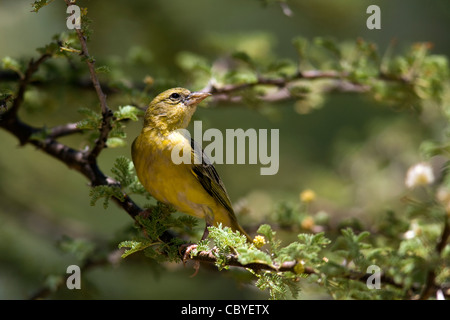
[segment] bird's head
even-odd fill
[[[187,89],[183,88],[172,88],[161,93],[153,99],[146,111],[144,118],[144,128],[153,128],[168,132],[179,129],[186,128],[188,125],[192,116],[196,109],[197,104],[210,95],[210,93],[200,92],[191,92]]]

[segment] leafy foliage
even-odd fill
[[[123,241],[119,244],[119,248],[130,248],[123,253],[122,257],[124,258],[133,253],[142,251],[146,257],[154,260],[159,263],[167,261],[172,262],[180,262],[179,246],[185,242],[179,238],[173,238],[168,242],[164,242],[161,238],[168,229],[173,228],[187,232],[191,231],[197,224],[197,219],[189,216],[184,216],[176,217],[172,215],[173,209],[159,202],[157,204],[149,207],[136,219],[137,225],[141,231],[139,236],[132,240]]]
[[[34,12],[38,12],[41,8],[49,4],[55,0],[36,0],[31,4]]]
[[[132,194],[144,195],[149,200],[151,197],[139,181],[135,173],[133,162],[124,156],[122,156],[117,158],[111,171],[113,173],[115,180],[120,184],[115,186],[102,185],[93,187],[90,192],[91,202],[91,206],[95,205],[100,198],[104,198],[103,207],[108,209],[109,200],[113,197],[123,201],[124,197],[124,193],[131,195]]]
[[[103,205],[104,209],[107,209],[109,204],[109,200],[113,197],[123,201],[124,197],[123,193],[120,188],[121,187],[116,186],[100,185],[92,188],[89,194],[91,198],[90,202],[91,206],[94,206],[99,199],[104,198]]]
[[[126,134],[124,130],[125,126],[122,122],[129,120],[138,121],[138,116],[142,114],[142,111],[133,106],[119,106],[117,111],[114,112],[114,118],[112,122],[112,128],[107,141],[107,146],[111,148],[121,147],[125,146],[125,142]],[[103,119],[102,114],[89,108],[80,108],[78,112],[85,117],[77,123],[77,128],[88,131],[90,130],[89,141],[94,142],[99,136],[99,130],[101,127]]]

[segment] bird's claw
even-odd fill
[[[191,251],[197,248],[197,245],[195,244],[184,244],[180,246],[179,251],[180,255],[184,256],[183,257],[182,259],[183,265],[185,265],[187,260],[189,260]],[[198,261],[194,261],[194,266],[195,272],[190,276],[191,278],[197,275],[198,272],[200,267],[200,262]],[[183,252],[184,250],[184,254]]]
[[[182,261],[185,266],[186,261],[190,258],[190,252],[196,248],[197,248],[197,245],[195,244],[184,244],[180,246],[179,251],[180,255],[182,255],[183,256]],[[183,252],[184,250],[184,254]]]

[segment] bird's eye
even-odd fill
[[[173,93],[170,95],[170,99],[174,100],[178,100],[180,98],[180,94],[178,93]]]

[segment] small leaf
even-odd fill
[[[85,116],[85,118],[77,122],[77,128],[87,130],[95,130],[99,128],[100,128],[101,124],[102,118],[101,114],[91,109],[87,108],[81,108],[77,111],[81,114]]]
[[[118,110],[114,112],[114,116],[116,120],[120,120],[129,119],[133,121],[139,121],[138,116],[142,115],[143,111],[133,106],[128,105],[126,106],[120,106]]]
[[[253,247],[247,248],[249,247],[239,247],[241,248],[237,248],[238,256],[238,261],[242,264],[244,265],[252,263],[263,263],[268,265],[272,265],[272,261],[269,255],[266,253]]]
[[[252,67],[254,66],[254,63],[252,59],[246,52],[242,51],[237,51],[232,54],[232,57],[237,60],[239,60],[246,63],[247,64]]]
[[[328,38],[319,37],[314,40],[314,42],[315,44],[322,47],[326,49],[334,55],[339,59],[341,58],[341,50],[336,43],[332,39]]]
[[[97,73],[105,73],[103,74],[109,73],[111,72],[110,68],[107,66],[100,66],[96,68],[95,71]]]
[[[119,187],[117,186],[99,185],[101,186],[96,186],[92,188],[91,187],[90,194],[91,200],[90,205],[93,207],[100,198],[104,198],[103,208],[107,209],[109,203],[110,197],[114,197],[122,201],[124,200],[124,196],[123,193]]]
[[[44,141],[48,136],[50,132],[46,127],[43,127],[42,129],[38,131],[31,134],[29,138],[31,140],[40,141]]]
[[[143,250],[154,244],[153,242],[149,241],[136,241],[129,240],[125,241],[122,241],[118,246],[119,249],[124,248],[128,248],[121,256],[122,258],[126,258],[128,256],[132,254]]]
[[[206,72],[204,73],[210,74],[210,70],[211,68],[210,64],[207,59],[199,55],[189,52],[183,51],[185,52],[180,52],[176,57],[176,62],[180,68],[181,68],[186,71],[192,71],[196,70]]]
[[[37,12],[43,7],[49,4],[55,0],[35,0],[31,5],[33,8],[32,12]]]
[[[108,138],[106,144],[109,148],[115,148],[122,147],[126,146],[126,141],[121,138],[111,137],[113,138]]]
[[[22,71],[21,70],[22,67],[18,61],[8,56],[7,56],[2,59],[2,67],[5,69],[9,69],[14,71],[20,75],[22,77],[24,76]]]
[[[306,57],[306,53],[309,42],[306,38],[301,37],[297,37],[292,40],[292,43],[297,50],[298,54],[300,59],[305,59]]]
[[[119,181],[122,187],[127,187],[134,182],[134,165],[132,161],[127,158],[123,156],[121,156],[116,159],[112,169],[111,168],[111,172],[114,174],[114,178]]]

